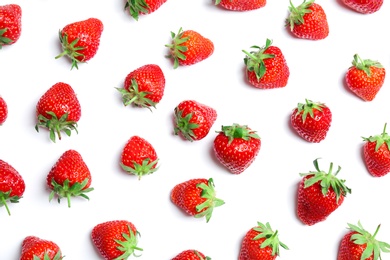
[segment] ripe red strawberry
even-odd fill
[[[282,52],[279,48],[275,46],[271,46],[272,42],[269,38],[266,41],[266,45],[262,47],[256,46],[251,46],[256,50],[254,51],[248,52],[244,50],[243,51],[247,56],[243,59],[246,66],[246,75],[248,82],[252,85],[257,88],[266,89],[281,88],[286,86],[290,75],[289,68]]]
[[[238,0],[216,0],[214,5],[218,5],[228,10],[237,11],[246,11],[258,9],[264,7],[266,4],[266,0],[244,0],[246,1]]]
[[[296,7],[292,4],[291,0],[289,8],[290,13],[287,19],[286,24],[294,35],[299,38],[313,40],[319,40],[324,39],[328,36],[329,32],[329,27],[326,14],[321,6],[312,0],[308,1],[304,0],[302,4]]]
[[[18,203],[20,198],[23,196],[25,189],[25,183],[22,177],[15,168],[6,162],[0,159],[0,207],[5,206],[9,216],[10,215],[10,211],[7,204],[8,201],[12,203]]]
[[[22,20],[21,22],[22,14],[22,10],[20,6],[16,4],[8,4],[0,6],[0,49],[5,45],[11,45],[17,42],[20,37],[22,29]]]
[[[280,255],[279,246],[283,247],[285,249],[289,249],[286,245],[279,240],[278,235],[278,231],[273,231],[269,223],[264,224],[260,222],[257,222],[257,226],[249,230],[246,234],[242,242],[238,260],[273,260]]]
[[[385,68],[379,62],[368,59],[362,60],[358,54],[355,54],[353,61],[351,66],[346,73],[345,77],[346,83],[349,89],[359,97],[365,101],[372,101],[375,97],[383,85],[385,80],[386,72]]]
[[[200,178],[198,179],[191,179],[176,185],[171,192],[171,201],[178,207],[188,214],[197,218],[205,217],[208,223],[213,213],[214,208],[223,205],[224,201],[216,197],[216,193],[214,187],[214,183],[212,178],[208,179]]]
[[[59,58],[63,56],[67,56],[71,59],[72,63],[71,69],[75,68],[78,69],[78,63],[84,63],[88,61],[95,56],[98,50],[100,43],[100,38],[103,31],[103,23],[99,19],[95,18],[91,18],[84,20],[75,22],[67,25],[59,32],[59,36],[60,42],[62,46],[63,52],[54,58]]]
[[[172,58],[174,62],[174,68],[176,69],[179,65],[183,66],[187,66],[192,65],[204,60],[213,54],[214,50],[214,44],[210,39],[206,38],[199,33],[193,30],[187,30],[183,31],[181,27],[177,34],[171,32],[172,42],[173,43],[164,45],[170,49],[170,53],[166,58]]]
[[[146,140],[138,136],[132,136],[127,142],[125,146],[122,151],[121,157],[121,161],[120,165],[127,173],[136,175],[140,180],[142,176],[154,173],[158,169],[157,165],[159,158],[158,160],[157,154],[153,146]]]
[[[215,109],[207,105],[201,103],[194,100],[184,100],[177,105],[174,110],[174,131],[175,135],[181,134],[185,139],[191,141],[195,141],[203,139],[209,132],[217,117],[217,113]]]
[[[139,15],[144,15],[149,14],[157,10],[162,5],[167,1],[165,0],[126,0],[125,9],[129,9],[128,10],[130,14],[134,19],[138,21],[139,17]]]
[[[81,196],[82,197],[89,200],[89,197],[85,194],[93,190],[93,188],[90,188],[91,182],[91,174],[80,153],[74,150],[68,150],[63,153],[52,168],[47,176],[46,182],[48,187],[52,190],[49,197],[50,202],[56,195],[59,204],[61,198],[67,197],[68,207],[71,207],[71,197]]]
[[[330,109],[324,103],[316,102],[306,99],[304,103],[298,103],[297,107],[293,109],[292,113],[290,117],[291,124],[294,130],[304,139],[309,142],[318,143],[325,139],[328,132],[330,128],[332,120],[332,114]]]
[[[316,171],[311,171],[308,173],[301,173],[302,179],[299,184],[298,191],[297,213],[300,220],[305,224],[310,226],[322,221],[323,221],[343,203],[344,199],[348,193],[352,192],[345,184],[345,180],[341,180],[336,177],[341,169],[339,166],[336,173],[332,174],[333,167],[333,163],[331,163],[328,173],[325,172],[319,169],[318,163],[318,159],[314,159],[314,164]]]
[[[137,247],[138,241],[139,233],[134,225],[130,222],[126,220],[114,220],[97,224],[92,230],[91,235],[91,239],[94,245],[101,255],[105,260],[109,260],[118,259],[125,260],[132,255],[137,256],[135,252],[137,251],[141,251],[144,249]]]
[[[19,260],[59,260],[63,259],[62,253],[58,245],[52,241],[39,238],[35,236],[27,236],[22,243],[21,255]]]
[[[378,11],[381,7],[382,6],[384,1],[382,0],[343,0],[343,3],[350,8],[360,13],[366,14],[370,14]]]
[[[8,114],[8,108],[7,104],[4,99],[0,96],[0,125],[1,125],[6,121]]]
[[[231,173],[235,174],[239,174],[246,170],[253,162],[257,156],[260,150],[261,146],[261,140],[257,133],[245,125],[234,124],[230,126],[222,126],[222,130],[218,132],[213,145],[215,154],[217,158]]]
[[[45,92],[43,96],[39,100],[36,106],[37,123],[35,127],[36,131],[39,132],[39,127],[43,127],[48,129],[50,133],[50,138],[54,143],[56,140],[56,134],[61,141],[61,131],[64,131],[69,137],[71,134],[71,130],[75,130],[77,134],[77,123],[81,116],[81,107],[77,97],[74,91],[70,85],[62,82],[60,82],[55,84]]]
[[[150,109],[151,106],[155,108],[155,105],[160,102],[164,94],[165,84],[165,78],[164,74],[162,70],[158,65],[154,64],[147,64],[136,69],[131,72],[127,75],[125,79],[123,88],[116,88],[121,93],[123,102],[125,106],[133,104],[139,107],[145,107]]]
[[[211,260],[211,258],[196,250],[190,249],[182,252],[176,256],[172,259],[170,260]]]

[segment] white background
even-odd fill
[[[390,69],[390,43],[386,29],[390,18],[390,6],[386,2],[376,14],[362,15],[347,8],[338,0],[317,0],[327,14],[330,30],[329,36],[320,42],[294,38],[284,27],[289,1],[271,0],[261,9],[245,12],[232,12],[217,7],[209,0],[192,1],[169,0],[156,11],[135,21],[123,9],[125,1],[93,1],[5,0],[0,4],[17,3],[22,7],[22,34],[16,45],[4,47],[0,53],[0,94],[6,100],[9,110],[8,120],[0,127],[0,158],[13,166],[24,177],[26,189],[20,204],[10,204],[12,216],[8,216],[4,207],[0,208],[0,260],[19,260],[22,240],[30,234],[56,242],[68,260],[101,259],[90,239],[91,229],[99,223],[111,220],[124,219],[131,221],[141,233],[139,244],[144,250],[141,260],[171,259],[183,250],[196,249],[216,260],[237,259],[242,238],[259,221],[268,222],[279,231],[279,239],[289,246],[290,250],[281,249],[280,259],[325,260],[336,259],[340,240],[347,231],[347,223],[355,224],[360,220],[367,231],[374,232],[378,224],[382,224],[377,239],[390,242],[390,217],[388,207],[390,177],[374,178],[367,171],[362,158],[362,136],[381,134],[385,122],[389,122],[389,85],[387,80],[373,102],[364,102],[345,88],[343,78],[356,52],[362,57],[377,60]],[[310,227],[302,224],[295,214],[297,185],[301,178],[299,173],[314,170],[313,160],[320,157],[320,168],[327,171],[330,162],[343,167],[339,175],[353,191],[327,220]],[[35,132],[35,106],[42,94],[54,84],[61,81],[70,84],[77,94],[82,107],[82,116],[78,126],[79,133],[52,144],[45,129]],[[212,149],[212,143],[220,126],[233,123],[246,124],[258,132],[262,141],[260,153],[254,163],[242,175],[233,175],[217,162]],[[45,177],[59,157],[68,149],[78,150],[91,171],[93,192],[89,193],[90,201],[75,197],[69,210],[65,199],[59,204],[54,200],[49,203]],[[291,74],[286,88],[271,90],[257,89],[246,84],[242,49],[249,50],[252,45],[264,46],[267,37],[284,52]],[[92,60],[71,71],[69,58],[53,59],[61,51],[57,33],[64,25],[91,17],[101,18],[104,27],[98,52]],[[115,87],[122,87],[125,76],[136,68],[149,63],[159,64],[166,77],[165,95],[154,111],[124,106]],[[216,209],[210,222],[185,215],[169,199],[171,189],[178,183],[197,177],[214,178],[218,197],[227,203]],[[173,108],[185,99],[193,99],[217,109],[218,117],[208,136],[200,141],[191,143],[173,135]],[[317,144],[309,143],[297,136],[289,126],[290,112],[306,98],[328,104],[333,114],[332,125],[325,140]],[[173,68],[170,60],[165,58],[171,31],[177,32],[180,27],[197,31],[214,42],[215,51],[208,59],[190,67]],[[160,169],[154,174],[138,179],[123,172],[119,166],[120,154],[127,140],[134,135],[138,135],[148,140],[155,148],[160,159]],[[298,6],[302,1],[292,1]],[[390,259],[385,253],[382,259]]]

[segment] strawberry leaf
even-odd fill
[[[130,15],[131,15],[137,22],[139,18],[139,14],[142,13],[146,14],[149,13],[149,6],[146,2],[145,0],[127,0],[124,9],[127,9],[128,7]]]
[[[7,30],[7,28],[2,28],[4,29],[0,29],[0,49],[1,49],[3,45],[8,45],[12,43],[12,40],[8,38],[3,36],[4,34]]]
[[[371,75],[371,67],[383,68],[382,64],[377,61],[375,61],[368,59],[363,60],[358,54],[355,54],[352,63],[353,67],[354,67],[360,70],[363,70],[367,75],[369,78]]]
[[[290,0],[290,4],[289,9],[290,13],[287,19],[286,20],[286,26],[289,26],[291,31],[293,30],[295,25],[297,25],[304,24],[305,20],[303,18],[305,14],[312,12],[310,11],[312,10],[308,9],[314,2],[314,0],[310,0],[307,2],[304,0],[303,3],[296,7],[292,4],[291,0]]]
[[[139,181],[140,180],[142,176],[154,173],[155,172],[158,170],[158,167],[156,167],[157,162],[158,164],[158,159],[157,159],[153,161],[152,162],[150,158],[147,158],[142,161],[142,164],[138,164],[137,162],[133,161],[132,160],[133,165],[132,167],[125,165],[122,163],[120,164],[123,170],[131,174],[138,176]]]
[[[249,141],[251,138],[260,139],[259,135],[254,131],[250,129],[245,125],[241,125],[234,123],[233,125],[229,126],[222,126],[222,130],[220,131],[215,131],[218,133],[224,133],[224,134],[228,139],[229,140],[228,144],[232,144],[230,143],[236,138],[240,138]]]
[[[133,78],[132,80],[131,78],[131,85],[127,88],[129,89],[121,88],[116,88],[120,93],[122,96],[122,101],[125,106],[132,104],[139,107],[147,108],[151,111],[152,111],[150,107],[152,107],[156,108],[156,103],[146,96],[149,95],[153,94],[153,93],[146,91],[139,91],[139,89],[137,81]]]
[[[272,251],[272,256],[276,255],[280,255],[280,246],[287,250],[289,249],[284,243],[280,242],[278,236],[278,232],[276,229],[275,233],[268,222],[264,225],[263,223],[259,222],[257,224],[258,226],[253,228],[253,230],[259,232],[256,236],[251,239],[256,240],[257,240],[261,238],[265,238],[265,240],[261,243],[260,248],[266,248],[267,246],[271,247]]]
[[[189,49],[185,46],[180,45],[182,44],[189,40],[189,37],[183,37],[183,32],[182,28],[180,28],[177,34],[171,32],[172,42],[171,44],[167,44],[164,46],[170,49],[170,54],[165,57],[169,58],[173,58],[174,60],[174,69],[176,69],[179,65],[179,59],[181,60],[185,60],[186,58],[185,54],[184,53]]]
[[[94,190],[94,188],[85,188],[88,183],[89,179],[85,178],[82,183],[76,182],[72,185],[70,185],[70,180],[68,179],[65,180],[62,185],[57,183],[53,178],[51,182],[52,186],[53,186],[52,191],[49,196],[49,201],[50,201],[55,197],[53,196],[57,196],[57,200],[59,204],[62,197],[63,198],[67,198],[68,206],[70,209],[71,205],[71,197],[75,197],[80,196],[88,200],[89,200],[89,197],[85,194]]]
[[[255,72],[256,77],[259,82],[266,72],[266,67],[264,61],[266,59],[273,58],[276,56],[272,54],[269,54],[263,53],[271,46],[272,42],[269,38],[268,40],[267,38],[265,46],[261,47],[257,46],[253,46],[250,48],[254,48],[257,50],[249,52],[244,50],[243,51],[246,55],[245,59],[244,57],[244,62],[247,68],[247,71],[251,72]]]
[[[212,215],[213,209],[222,205],[226,203],[222,200],[216,197],[216,195],[214,187],[214,183],[212,178],[209,178],[207,186],[205,183],[201,183],[196,186],[201,189],[202,189],[201,193],[201,197],[206,199],[204,202],[196,206],[196,209],[199,213],[194,216],[198,218],[206,217],[206,222],[210,222],[209,221]]]
[[[12,190],[11,188],[8,192],[0,191],[0,207],[4,205],[7,211],[8,215],[11,215],[10,211],[8,207],[7,202],[8,201],[12,203],[18,203],[21,197],[17,196],[10,196]]]
[[[387,123],[385,123],[383,131],[380,135],[371,136],[367,138],[363,137],[362,137],[364,141],[369,142],[376,142],[375,151],[377,152],[380,147],[381,147],[385,142],[388,150],[390,149],[390,136],[387,134],[386,129]]]
[[[46,114],[50,116],[51,117],[46,117],[40,114],[37,116],[38,122],[35,126],[36,131],[39,132],[39,127],[47,128],[49,130],[50,134],[50,140],[54,142],[55,144],[56,140],[56,136],[57,134],[59,140],[61,140],[61,131],[64,131],[69,137],[71,134],[71,130],[77,131],[75,132],[78,133],[77,126],[77,122],[73,121],[68,121],[68,113],[63,114],[59,119],[55,113],[51,111],[46,111]]]

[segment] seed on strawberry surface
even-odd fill
[[[19,39],[21,35],[22,29],[22,10],[20,6],[16,4],[8,4],[0,6],[0,50],[3,46],[15,44]]]
[[[5,122],[8,116],[8,108],[7,104],[4,99],[0,96],[0,126]]]

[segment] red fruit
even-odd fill
[[[375,236],[376,236],[379,230],[380,226],[379,224],[374,234],[372,235],[364,229],[359,221],[357,226],[350,224],[348,224],[350,232],[349,232],[342,238],[339,249],[338,254],[337,260],[376,260],[381,259],[381,252],[390,252],[390,244],[380,241],[376,240]]]
[[[22,246],[21,255],[19,260],[59,260],[63,259],[61,251],[58,245],[52,241],[39,238],[35,236],[28,236],[22,241]]]
[[[262,223],[258,222],[256,227],[254,227],[247,232],[242,242],[238,260],[271,260],[276,259],[276,257],[280,255],[279,246],[283,247],[285,249],[289,249],[286,245],[279,240],[278,235],[278,231],[273,231],[268,221],[265,225]]]
[[[165,0],[126,0],[125,9],[129,9],[128,10],[130,14],[134,19],[138,21],[139,17],[139,15],[142,15],[149,14],[157,10],[162,5],[167,1]]]
[[[174,110],[174,131],[175,135],[181,134],[185,139],[191,141],[195,141],[203,139],[209,132],[217,117],[217,113],[215,109],[211,107],[193,100],[184,100],[177,105]]]
[[[44,93],[44,94],[39,100],[36,106],[36,114],[38,122],[35,127],[35,128],[38,133],[40,127],[47,128],[50,132],[50,138],[54,143],[56,140],[56,134],[61,141],[61,131],[64,131],[69,137],[71,134],[71,130],[75,130],[77,134],[77,123],[81,116],[81,107],[76,95],[71,86],[65,83],[59,82],[54,85]]]
[[[214,44],[210,39],[206,38],[197,32],[193,30],[187,30],[183,31],[181,27],[177,34],[171,32],[172,42],[173,43],[164,45],[170,49],[170,54],[166,57],[174,59],[174,68],[176,68],[180,65],[183,66],[187,66],[192,65],[204,60],[213,54],[214,50]]]
[[[68,150],[64,152],[51,169],[46,179],[47,185],[52,191],[49,197],[50,202],[54,196],[57,196],[59,204],[61,198],[67,197],[68,207],[71,207],[71,197],[75,197],[80,196],[84,198],[90,200],[86,194],[94,189],[90,188],[91,182],[91,176],[90,172],[81,155],[77,151],[73,150]]]
[[[59,38],[62,46],[63,52],[54,58],[59,58],[63,56],[67,56],[71,59],[72,63],[71,69],[75,68],[78,69],[78,63],[84,63],[88,61],[95,56],[99,47],[100,43],[100,38],[103,31],[103,23],[99,19],[95,18],[90,18],[85,20],[79,21],[66,25],[59,33]]]
[[[256,133],[256,131],[251,130],[248,126],[244,125],[234,124],[231,126],[222,126],[222,130],[216,133],[219,133],[214,140],[214,144],[213,145],[215,154],[217,158],[228,170],[234,174],[239,174],[246,170],[253,162],[257,156],[260,150],[261,145],[261,141],[260,137]]]
[[[1,125],[6,121],[8,114],[8,108],[7,104],[4,99],[0,96],[0,125]]]
[[[123,102],[125,106],[132,104],[141,107],[145,107],[150,109],[151,106],[155,108],[155,105],[160,102],[163,96],[165,87],[165,77],[162,70],[158,65],[153,64],[149,64],[138,68],[135,70],[129,73],[125,79],[123,88],[116,88],[121,93]]]
[[[214,208],[223,205],[224,201],[216,197],[216,192],[215,192],[213,179],[206,179],[200,178],[198,179],[192,179],[176,185],[171,192],[171,200],[176,206],[180,208],[188,214],[197,218],[205,217],[208,223],[213,213]]]
[[[350,8],[360,13],[366,14],[370,14],[376,12],[380,9],[383,4],[384,1],[382,0],[343,0],[343,3]]]
[[[359,97],[365,101],[372,101],[375,97],[381,88],[383,86],[386,74],[385,69],[380,62],[369,60],[371,59],[362,60],[359,55],[355,54],[354,59],[351,66],[346,73],[345,77],[346,83],[349,89]]]
[[[341,180],[336,177],[341,169],[340,166],[335,174],[332,173],[333,167],[333,163],[331,163],[328,173],[327,173],[319,169],[317,158],[314,162],[314,164],[316,171],[311,171],[308,173],[301,173],[302,179],[299,184],[298,191],[297,213],[300,220],[305,224],[310,226],[322,221],[323,221],[343,203],[344,199],[348,193],[352,191],[344,184],[346,180]]]
[[[314,0],[310,0],[307,2],[304,0],[302,4],[296,7],[292,4],[291,0],[289,8],[290,13],[287,19],[286,24],[294,35],[299,38],[313,40],[319,40],[323,39],[327,37],[329,33],[329,27],[326,14],[323,9],[320,5],[314,2]]]
[[[22,11],[20,6],[16,4],[9,4],[0,6],[0,50],[3,45],[11,45],[17,42],[20,37],[22,29],[21,16],[22,18]]]
[[[142,176],[154,173],[158,169],[157,164],[159,159],[153,146],[146,140],[138,136],[132,136],[127,142],[125,146],[122,151],[121,157],[121,161],[120,165],[127,173],[136,175],[140,180]]]
[[[97,224],[92,230],[91,235],[91,239],[94,245],[105,260],[109,260],[118,259],[124,260],[133,255],[138,256],[135,254],[136,250],[141,251],[144,249],[137,247],[138,241],[139,233],[136,228],[131,222],[124,220],[115,220]]]
[[[182,252],[170,260],[211,260],[211,258],[196,250],[190,249],[191,250],[186,250]]]
[[[243,0],[245,1],[239,0],[216,0],[214,5],[218,5],[226,9],[234,11],[246,11],[258,9],[265,6],[266,4],[266,0]]]
[[[298,103],[298,105],[292,112],[290,118],[291,124],[294,130],[304,139],[309,142],[318,143],[325,139],[331,125],[332,119],[332,115],[331,111],[325,104],[318,102],[313,102],[310,100],[306,99],[306,104]]]
[[[10,216],[10,211],[7,204],[8,201],[12,203],[18,203],[20,198],[23,196],[25,189],[25,183],[22,177],[15,168],[6,162],[0,159],[0,207],[4,205],[8,213]]]
[[[272,41],[268,39],[266,41],[266,45],[262,47],[252,46],[257,51],[248,52],[244,50],[243,51],[247,56],[243,59],[246,66],[246,75],[248,82],[252,85],[257,88],[266,89],[281,88],[286,86],[290,75],[289,68],[287,64],[283,54],[279,48],[275,46],[271,46]]]

